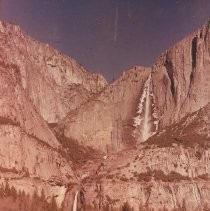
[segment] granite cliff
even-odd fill
[[[101,75],[90,73],[86,70],[73,59],[62,54],[48,45],[34,40],[24,33],[18,26],[0,21],[0,184],[8,184],[18,190],[22,190],[31,195],[35,192],[40,196],[44,190],[47,200],[56,198],[56,202],[64,211],[81,209],[92,210],[152,210],[208,210],[210,198],[209,176],[210,172],[209,160],[210,110],[210,42],[209,21],[200,29],[185,38],[163,53],[151,68],[136,66],[124,72],[120,78],[109,85]]]
[[[150,138],[144,143],[132,148],[124,150],[117,154],[111,154],[103,159],[97,163],[90,163],[91,167],[85,167],[80,170],[82,181],[86,191],[86,202],[92,206],[92,210],[97,210],[105,206],[105,210],[119,209],[121,207],[131,207],[128,210],[160,210],[208,210],[209,205],[210,187],[209,179],[210,169],[210,150],[210,138],[209,134],[210,124],[210,103],[207,106],[185,117],[178,123],[169,126]]]
[[[60,127],[65,136],[70,137],[88,146],[105,151],[119,150],[127,146],[145,141],[159,129],[163,128],[178,121],[187,114],[195,111],[206,105],[210,100],[210,50],[210,39],[209,22],[201,28],[167,50],[159,57],[152,68],[135,67],[127,71],[116,81],[96,96],[92,98],[80,108],[70,112],[66,118],[61,122]]]
[[[33,103],[38,113],[49,123],[54,123],[64,118],[69,111],[74,109],[84,102],[93,94],[103,89],[107,83],[105,79],[100,74],[93,74],[87,71],[73,59],[61,53],[47,44],[40,43],[27,35],[18,26],[4,22],[0,22],[0,58],[5,64],[15,64],[20,71],[20,79],[22,86],[30,99]]]
[[[70,186],[78,181],[72,169],[74,164],[70,156],[66,155],[66,150],[57,139],[49,127],[49,123],[54,123],[61,119],[70,111],[86,101],[90,97],[105,87],[107,82],[102,76],[88,72],[73,59],[62,54],[48,45],[39,42],[31,38],[22,31],[20,27],[6,22],[0,22],[0,158],[0,169],[1,179],[0,183],[5,184],[6,181],[18,191],[25,191],[25,193],[32,195],[35,191],[40,195],[43,188],[46,197],[57,196],[56,200],[59,205],[63,202]]]

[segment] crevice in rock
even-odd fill
[[[200,32],[200,37],[199,35],[200,39],[203,37],[203,28]]]
[[[197,58],[197,46],[198,38],[196,37],[194,37],[192,41],[191,55],[192,61],[192,69],[194,70],[196,68]]]
[[[175,88],[173,74],[174,70],[172,61],[168,58],[168,57],[167,55],[164,65],[165,66],[169,77],[171,82],[171,87],[170,85],[171,92],[174,98],[175,92]]]
[[[190,76],[190,88],[194,77],[194,74],[197,63],[197,44],[198,40],[197,36],[193,38],[192,43],[191,50],[191,54],[192,68]]]
[[[210,20],[208,20],[206,27],[206,32],[204,38],[205,43],[207,40],[208,35],[210,26]]]

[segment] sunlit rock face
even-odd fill
[[[209,134],[210,124],[210,103],[202,109],[186,116],[178,123],[172,125],[163,130],[159,130],[155,135],[149,138],[147,142],[138,145],[137,147],[125,150],[117,154],[110,154],[106,160],[104,159],[96,163],[89,164],[89,168],[81,168],[79,174],[81,175],[82,183],[85,188],[86,203],[98,208],[103,207],[116,209],[122,207],[126,202],[134,211],[145,210],[166,210],[170,211],[177,210],[193,210],[197,211],[204,210],[209,210],[210,204],[210,161],[210,138]]]
[[[36,191],[40,194],[42,189],[44,190],[46,195],[50,197],[56,194],[58,195],[58,203],[61,204],[67,190],[66,184],[72,181],[77,181],[71,167],[71,162],[69,162],[58,152],[61,146],[42,117],[38,114],[33,105],[28,98],[20,81],[20,74],[19,69],[15,66],[2,63],[0,65],[0,169],[1,185],[7,179],[11,180],[9,185],[13,185],[17,190],[23,190],[31,195]]]
[[[115,150],[120,150],[129,145],[146,141],[151,136],[155,134],[158,130],[179,120],[187,114],[193,112],[206,105],[210,100],[210,49],[210,41],[209,22],[204,27],[181,41],[163,53],[157,60],[154,66],[150,69],[138,68],[134,68],[130,71],[125,72],[122,77],[111,85],[97,96],[90,99],[88,103],[84,104],[82,108],[71,113],[62,123],[62,128],[65,135],[79,141],[85,145],[100,149],[104,151]]]
[[[90,146],[94,148],[99,149],[105,152],[118,151],[123,149],[136,143],[134,136],[133,138],[134,122],[133,117],[137,115],[137,108],[139,103],[139,99],[144,91],[144,85],[150,76],[151,68],[136,67],[124,72],[119,79],[109,86],[95,97],[91,98],[86,104],[72,112],[59,124],[60,130],[68,137],[77,140],[82,144],[86,146]]]
[[[210,205],[209,168],[210,109],[209,103],[209,72],[210,68],[209,49],[209,24],[163,53],[152,68],[146,68],[138,66],[124,72],[120,78],[110,85],[106,86],[106,81],[99,75],[91,74],[87,72],[73,60],[61,54],[47,45],[40,44],[21,32],[19,27],[13,25],[0,22],[0,184],[6,180],[18,190],[24,190],[31,195],[35,190],[40,195],[42,188],[50,199],[54,194],[59,205],[65,200],[67,210],[84,206],[81,191],[82,187],[86,204],[101,209],[107,205],[111,208],[120,208],[126,201],[137,211],[141,208],[165,209],[172,210],[185,206],[189,210],[201,210]],[[80,155],[81,151],[86,149],[84,146],[100,150],[108,154],[105,156],[97,152],[97,159],[85,162],[89,155],[85,154],[84,165],[73,165],[73,161],[69,159],[70,151]],[[63,148],[47,123],[55,123],[54,132],[68,141],[70,150]],[[80,151],[79,144],[84,147]]]
[[[154,88],[154,92],[155,100],[161,127],[165,126],[177,121],[188,113],[195,111],[206,105],[210,100],[210,38],[209,21],[204,27],[189,36],[178,43],[162,54],[153,67],[153,72],[152,77]]]
[[[89,73],[79,64],[73,59],[60,53],[60,52],[51,47],[47,44],[43,44],[31,38],[22,32],[19,27],[5,22],[0,22],[0,60],[5,62],[4,63],[16,65],[20,72],[20,80],[23,87],[33,103],[37,111],[47,122],[52,123],[56,122],[65,117],[69,111],[76,108],[88,99],[92,94],[96,93],[105,87],[107,83],[105,79],[101,75]]]

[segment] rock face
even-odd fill
[[[204,27],[181,41],[161,55],[153,67],[153,72],[152,76],[154,87],[154,94],[161,127],[172,123],[179,120],[188,113],[196,111],[207,104],[210,100],[210,31],[209,29],[210,25],[209,21]]]
[[[210,206],[210,185],[209,181],[210,167],[210,144],[210,77],[210,41],[209,22],[202,28],[163,53],[152,68],[146,68],[137,66],[123,73],[121,77],[111,85],[107,85],[102,76],[89,73],[72,59],[61,54],[50,46],[39,43],[26,35],[16,26],[6,23],[0,22],[0,184],[7,181],[18,190],[22,190],[31,194],[35,191],[40,195],[43,189],[47,197],[55,196],[59,206],[64,200],[64,210],[79,209],[86,206],[86,210],[106,210],[122,208],[128,211],[128,203],[135,211],[152,209],[173,210],[208,210]],[[89,159],[95,152],[97,156],[93,160]]]
[[[142,210],[171,210],[175,209],[180,210],[208,210],[210,197],[209,174],[210,176],[210,138],[209,134],[210,122],[210,105],[182,119],[180,123],[175,124],[159,132],[145,143],[139,145],[135,148],[129,150],[125,150],[115,155],[110,155],[105,159],[98,162],[98,165],[94,164],[90,164],[91,167],[82,169],[80,173],[86,192],[86,202],[97,209],[104,207],[108,210],[112,208],[118,208],[127,202],[135,211]]]
[[[40,193],[43,188],[46,194],[50,196],[57,194],[59,195],[58,202],[61,203],[65,195],[66,189],[65,185],[70,182],[77,181],[71,168],[71,163],[59,154],[58,151],[61,147],[60,143],[57,140],[42,117],[37,113],[33,105],[29,100],[22,86],[20,78],[21,78],[19,69],[15,66],[2,63],[0,65],[0,167],[1,181],[4,182],[6,178],[11,180],[10,183],[19,190],[24,190],[28,193],[32,194],[35,189]],[[52,181],[54,184],[54,190],[50,188]],[[39,187],[34,186],[34,184],[39,184]]]
[[[65,136],[73,138],[85,145],[99,149],[103,151],[118,150],[137,142],[144,142],[158,130],[179,120],[190,112],[193,112],[206,105],[210,100],[210,30],[209,32],[210,21],[204,27],[181,41],[162,54],[155,64],[151,69],[140,68],[136,67],[124,73],[122,77],[116,81],[103,91],[97,96],[90,99],[88,103],[84,104],[81,108],[74,111],[61,123]]]
[[[120,150],[127,146],[135,144],[136,142],[133,136],[134,124],[133,116],[137,115],[136,109],[139,103],[139,99],[144,90],[144,85],[151,73],[151,68],[136,67],[129,70],[122,75],[119,80],[118,80],[109,86],[95,97],[92,98],[85,104],[78,109],[70,113],[60,125],[61,129],[65,136],[78,140],[81,144],[105,151],[107,152]]]
[[[57,195],[57,201],[59,205],[63,201],[68,190],[68,184],[78,182],[72,170],[72,164],[71,160],[67,160],[65,150],[54,135],[46,122],[53,123],[66,116],[68,112],[82,104],[92,95],[104,88],[106,81],[102,76],[89,73],[73,59],[63,55],[48,45],[37,42],[23,33],[19,27],[5,22],[0,22],[0,158],[1,183],[9,179],[9,184],[14,186],[17,190],[23,190],[27,193],[32,194],[35,190],[39,195],[43,189],[47,197]]]
[[[139,142],[143,142],[147,140],[147,139],[158,131],[159,124],[159,120],[157,114],[156,107],[156,103],[154,97],[153,85],[152,78],[152,74],[150,74],[147,80],[144,84],[144,87],[143,92],[141,95],[140,101],[138,107],[137,114],[138,114],[134,119],[134,126],[135,128],[133,133],[133,137]]]
[[[0,22],[0,59],[5,62],[3,63],[16,65],[20,72],[20,80],[23,87],[33,103],[37,111],[47,122],[52,123],[56,122],[62,118],[64,118],[69,111],[78,107],[82,103],[86,101],[92,94],[98,92],[106,86],[107,82],[101,75],[89,73],[73,59],[62,54],[48,45],[36,41],[23,33],[19,27],[8,23]]]

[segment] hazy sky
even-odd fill
[[[100,72],[109,80],[120,75],[122,71],[136,65],[151,66],[160,53],[173,44],[205,23],[210,16],[210,0],[0,0],[0,18],[14,22],[18,24],[29,34],[39,40],[50,43],[55,47],[74,58],[87,69],[94,72]]]

